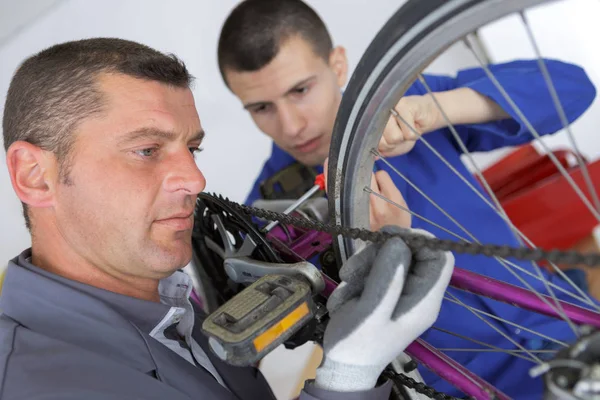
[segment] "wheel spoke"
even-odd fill
[[[467,305],[463,303],[447,297],[445,297],[446,300],[462,306],[474,312],[488,317],[494,319],[522,330],[536,335],[547,340],[560,345],[564,347],[568,347],[568,344],[566,343],[550,337],[546,335],[502,318],[495,315],[479,309]]]
[[[406,208],[380,194],[375,192],[370,187],[365,187],[364,190],[369,193],[379,198],[420,219],[455,237],[468,243],[472,243],[469,240],[417,213]],[[554,289],[558,290],[574,299],[593,306],[588,299],[583,298],[557,285],[542,278],[520,266],[508,260],[499,257],[499,262],[503,262],[518,270],[523,273],[528,275],[533,278],[540,281],[545,281]],[[461,229],[466,231],[466,227]],[[408,181],[410,185],[412,183]]]
[[[519,343],[513,339],[497,327],[476,312],[469,306],[467,305],[450,292],[446,292],[449,296],[453,298],[453,300],[467,309],[489,326],[496,331],[502,336],[520,349],[529,356],[537,363],[541,364],[543,362],[538,357],[530,352],[526,349]]]
[[[494,210],[506,221],[511,221],[501,204],[496,195],[489,185],[481,170],[473,158],[471,153],[468,149],[458,133],[441,105],[433,93],[423,76],[419,74],[419,81],[423,84],[431,98],[442,115],[455,140],[468,159],[477,176],[496,206]],[[531,265],[536,272],[556,306],[559,313],[571,327],[572,330],[577,334],[577,330],[566,314],[554,292],[548,284],[548,281],[544,278],[540,268],[536,263],[532,261]],[[517,240],[523,245],[523,242],[519,236],[520,232],[511,222],[508,226]]]
[[[481,170],[475,162],[470,151],[468,149],[461,138],[441,105],[433,93],[430,87],[422,75],[419,75],[419,80],[427,90],[429,96],[434,102],[457,143],[469,161],[477,176],[488,194],[496,206],[495,211],[501,214],[505,219],[509,219],[509,218],[497,197],[489,185]],[[516,231],[511,226],[511,231],[515,234],[515,238],[522,244],[521,239]]]
[[[470,188],[490,207],[502,217],[508,225],[511,230],[524,240],[530,246],[535,247],[532,241],[519,230],[510,220],[503,209],[477,165],[452,124],[441,106],[433,94],[430,88],[421,75],[419,75],[419,79],[423,83],[429,94],[433,99],[441,112],[452,134],[464,153],[468,158],[487,191],[495,202],[498,208],[493,207],[485,197],[477,190],[454,168],[449,164],[445,158],[430,145],[416,130],[396,113],[392,112],[398,118],[404,122],[411,130],[414,133],[422,140],[425,145],[429,148]],[[588,300],[585,302],[600,311],[600,307],[590,298],[590,296],[579,287],[559,268],[554,263],[550,263],[553,270],[582,296]],[[497,81],[489,69],[482,62],[480,58],[478,60],[482,65],[493,81],[497,82]],[[534,263],[532,264],[539,276],[541,273],[538,266]],[[512,100],[501,87],[498,88],[509,98],[506,100],[512,102]],[[546,288],[551,296],[556,301],[555,296],[547,286]],[[535,132],[535,129],[529,124],[528,128]],[[566,177],[570,179],[570,175]],[[471,51],[474,52],[471,46]],[[580,152],[576,151],[577,155]],[[547,280],[543,279],[544,283]],[[464,42],[469,45],[467,41]],[[524,116],[521,118],[525,120]],[[477,54],[474,55],[478,58]],[[543,141],[539,141],[543,144]],[[539,139],[539,134],[537,136]]]
[[[535,246],[512,222],[512,221],[496,209],[484,195],[478,190],[454,167],[443,156],[410,124],[396,112],[393,108],[391,111],[393,115],[409,128],[425,146],[429,148],[442,162],[481,199],[487,205],[499,215],[508,225],[512,229],[520,235],[530,246],[535,247]],[[556,265],[551,264],[555,271],[577,291],[584,297],[588,299],[590,304],[597,308],[600,312],[600,307],[595,304],[583,290],[575,285],[573,281],[566,276]],[[377,155],[389,166],[394,167],[375,150],[371,151]],[[397,168],[393,168],[397,174],[398,172]],[[441,210],[441,206],[437,208]],[[539,268],[537,264],[535,268]]]
[[[451,216],[440,206],[413,183],[384,157],[380,153],[375,150],[372,150],[373,154],[377,155],[380,159],[383,162],[402,178],[428,201],[453,222],[471,238],[475,243],[481,243],[469,231]],[[543,298],[540,293],[536,290],[527,282],[500,259],[495,257],[504,267],[524,285],[535,294],[538,298],[556,311],[569,325],[576,335],[578,334],[577,330],[566,314],[549,303],[547,299]],[[459,176],[464,179],[457,170],[456,172]],[[447,161],[440,155],[442,161]],[[422,137],[423,142],[428,144]],[[471,184],[465,180],[467,184]],[[407,126],[411,127],[408,123]],[[436,153],[435,149],[432,148]]]
[[[431,204],[454,223],[454,224],[469,236],[470,236],[472,240],[476,241],[472,234],[460,223],[447,212],[422,190],[409,179],[397,168],[388,161],[385,157],[380,154],[377,150],[373,149],[372,154],[376,156],[399,176],[404,180],[416,191],[422,196]],[[459,175],[461,174],[458,171],[455,172]],[[440,155],[440,157],[444,157]]]
[[[430,329],[436,330],[461,339],[486,347],[486,349],[475,349],[453,348],[437,348],[438,350],[443,351],[492,351],[501,352],[513,355],[520,358],[530,361],[535,362],[535,361],[519,353],[523,352],[520,350],[514,350],[505,349],[483,342],[460,334],[441,328],[435,327],[435,326]],[[533,350],[532,353],[536,353]]]
[[[497,89],[499,90],[503,97],[509,104],[513,110],[519,117],[533,136],[535,137],[544,148],[548,156],[562,174],[565,179],[580,198],[580,199],[596,219],[600,222],[600,213],[592,205],[572,178],[553,153],[548,148],[537,131],[519,108],[507,93],[486,64],[484,64],[478,54],[474,50],[468,41],[463,41],[477,59],[481,67]]]
[[[595,206],[596,210],[600,210],[600,200],[592,181],[587,167],[581,156],[578,146],[571,129],[571,124],[569,123],[550,75],[547,69],[546,64],[541,55],[541,52],[538,45],[525,13],[521,10],[520,15],[537,58],[539,66],[543,75],[556,109],[561,121],[563,128],[566,132],[571,145],[573,147],[576,159],[581,170],[582,174]]]
[[[466,379],[470,381],[473,385],[482,390],[485,390],[480,380],[481,378],[470,371],[461,365],[455,360],[446,354],[437,350],[437,348],[435,348],[426,342],[420,339],[416,339],[407,349],[407,351],[415,353],[414,349],[411,349],[415,344],[419,347],[421,347],[427,350],[427,352],[434,353],[436,358],[443,362],[444,369],[449,367]]]
[[[474,349],[464,348],[438,348],[438,350],[448,352],[499,352],[508,354],[517,357],[530,361],[535,362],[527,357],[520,356],[519,353],[523,353],[523,350],[507,350],[499,348],[480,349],[472,348]],[[528,350],[533,354],[553,353],[552,354],[556,353],[556,350]]]
[[[447,229],[425,217],[422,216],[397,203],[378,193],[377,193],[370,188],[365,186],[364,190],[369,193],[398,208],[420,219],[457,238],[462,241],[469,242],[468,240],[461,236]]]

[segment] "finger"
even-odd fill
[[[434,251],[427,248],[422,248],[413,253],[413,264],[410,273],[407,277],[403,293],[402,300],[394,313],[394,318],[398,318],[404,313],[415,307],[422,301],[428,301],[432,303],[424,307],[434,307],[427,312],[434,312],[437,301],[431,300],[433,294],[436,298],[442,296],[449,283],[454,266],[454,255],[450,252],[438,251]],[[413,229],[410,234],[418,234],[433,238],[435,236],[426,231],[419,229]],[[438,291],[441,293],[432,293]]]
[[[375,200],[371,199],[371,205],[369,207],[369,216],[370,226],[372,231],[377,231],[380,225],[376,215],[374,211],[374,206],[372,203]]]
[[[402,227],[395,225],[386,225],[381,228],[381,231],[384,232],[390,233],[395,235],[402,234],[408,235],[410,234],[414,234],[413,232],[418,230],[404,227]]]
[[[379,185],[377,181],[376,175],[374,172],[371,177],[371,181],[370,186],[371,190],[379,194],[381,194]]]
[[[363,283],[370,270],[372,264],[377,254],[378,245],[374,243],[369,243],[368,245],[353,255],[347,260],[339,271],[339,276],[342,281],[350,284],[355,282],[359,282]]]
[[[406,272],[409,270],[411,263],[411,252],[402,239],[398,238],[391,238],[384,243],[379,251],[368,276],[365,283],[363,293],[360,300],[361,307],[385,318],[391,316],[402,293],[404,285]]]
[[[380,219],[385,217],[385,212],[382,208],[383,200],[377,196],[372,194],[369,200],[369,211],[370,223],[372,230],[377,230],[381,223]],[[371,189],[375,194],[381,195],[379,186],[375,174],[372,174],[371,179]]]
[[[413,252],[412,256],[413,258],[413,263],[424,261],[428,261],[440,259],[447,257],[446,252],[442,251],[432,250],[427,247],[422,247]],[[386,232],[393,234],[420,235],[430,238],[435,238],[435,235],[425,230],[416,228],[410,228],[394,225],[387,225],[380,230]]]
[[[330,313],[334,312],[353,298],[358,298],[363,291],[365,282],[377,253],[377,246],[374,244],[370,244],[347,260],[347,261],[340,270],[340,277],[342,282],[333,292],[330,296],[327,303],[327,308]]]
[[[388,172],[384,170],[380,170],[374,173],[374,178],[380,193],[383,196],[406,208],[408,208],[403,196],[392,179]]]
[[[447,256],[447,252],[439,250],[433,250],[427,247],[423,247],[418,249],[413,256],[416,262],[422,262],[438,260],[445,259]],[[416,234],[424,236],[428,238],[436,238],[433,234],[425,230],[421,229],[412,229],[410,234]]]
[[[398,319],[404,314],[418,307],[418,313],[425,318],[431,318],[430,326],[434,323],[440,310],[444,294],[450,282],[454,265],[454,258],[449,251],[448,256],[442,260],[441,268],[436,268],[428,262],[422,263],[416,262],[407,278],[402,296],[402,300],[398,303],[393,313],[392,318],[394,320]]]
[[[381,170],[374,175],[381,195],[393,203],[393,204],[386,202],[382,199],[379,199],[382,207],[393,207],[397,208],[396,213],[394,213],[394,223],[404,227],[410,227],[412,222],[412,216],[408,211],[408,206],[404,198],[387,171]]]
[[[336,313],[340,308],[350,300],[359,296],[360,292],[356,292],[356,288],[350,286],[346,283],[342,281],[331,294],[328,299],[326,306],[329,313],[332,314]]]
[[[453,269],[455,260],[454,255],[448,251],[433,250],[424,248],[418,250],[414,255],[414,262],[413,275],[425,278],[434,281],[444,274],[448,268]]]
[[[352,302],[358,302],[360,298],[360,294],[362,293],[363,287],[358,287],[355,285],[349,285],[344,282],[333,291],[327,301],[326,307],[329,314],[333,315],[337,312],[343,307]]]
[[[388,120],[382,137],[384,138],[388,145],[394,147],[399,144],[403,142],[405,139],[404,135],[395,117],[392,115]]]
[[[408,280],[407,278],[401,300],[397,303],[395,308],[391,314],[391,319],[395,321],[402,317],[404,315],[419,306],[423,313],[423,318],[428,317],[428,314],[440,312],[435,306],[437,302],[433,302],[427,307],[428,296],[434,286],[435,281],[422,277],[409,275]],[[421,306],[426,305],[424,309]],[[445,291],[445,286],[444,289],[439,289]]]
[[[397,124],[403,136],[403,139],[406,140],[414,141],[418,138],[413,129],[416,129],[415,119],[414,112],[409,108],[401,108],[397,109],[398,115],[396,119]]]
[[[370,199],[369,214],[370,212],[370,225],[372,231],[376,231],[380,229],[386,222],[388,216],[386,206],[387,206],[384,200],[374,195]]]
[[[388,152],[394,149],[395,146],[389,144],[385,136],[381,136],[383,137],[381,138],[378,146],[378,151],[384,155]]]

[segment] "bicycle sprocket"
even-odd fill
[[[196,201],[195,218],[192,240],[194,250],[202,262],[202,266],[209,278],[219,298],[218,302],[222,304],[237,293],[241,288],[229,280],[223,268],[223,258],[206,244],[208,238],[224,249],[224,244],[221,234],[212,217],[218,216],[237,250],[242,246],[245,237],[249,236],[256,245],[250,257],[261,261],[277,263],[282,262],[278,254],[268,242],[248,215],[239,212],[232,208],[223,197],[208,193],[200,193]]]

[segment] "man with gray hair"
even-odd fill
[[[190,86],[193,79],[182,62],[143,45],[127,40],[98,38],[57,44],[26,59],[15,73],[8,92],[3,121],[4,146],[12,186],[22,205],[33,245],[9,262],[0,301],[0,398],[48,400],[85,399],[274,399],[273,394],[262,374],[255,367],[238,367],[224,363],[211,350],[201,327],[206,315],[189,300],[193,282],[181,269],[193,258],[191,240],[196,199],[206,182],[194,159],[204,135]],[[384,368],[435,320],[455,262],[451,253],[422,251],[413,253],[398,236],[382,244],[371,244],[348,261],[341,272],[343,283],[332,295],[328,306],[332,317],[324,338],[325,359],[315,380],[306,383],[301,399],[388,399],[391,383],[376,384]],[[392,226],[384,228],[393,232],[402,228]]]

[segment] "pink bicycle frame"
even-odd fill
[[[406,348],[406,353],[436,374],[469,396],[473,396],[478,399],[509,399],[509,397],[490,384],[432,346],[422,339],[418,339]],[[531,311],[559,319],[563,319],[556,310],[530,291],[481,275],[455,267],[450,285],[455,288],[503,302]],[[286,234],[277,227],[266,236],[282,251],[286,252],[286,247],[292,250],[289,254],[292,258],[307,259],[331,245],[331,236],[325,233],[313,231],[300,231],[295,234],[291,231],[294,240],[289,242],[290,232]],[[559,300],[564,312],[575,325],[589,325],[600,328],[600,314],[590,310]],[[324,275],[326,286],[322,294],[327,298],[338,285],[329,276]],[[548,296],[540,295],[550,304],[555,305],[555,300]],[[201,301],[193,291],[192,298],[196,301]]]

